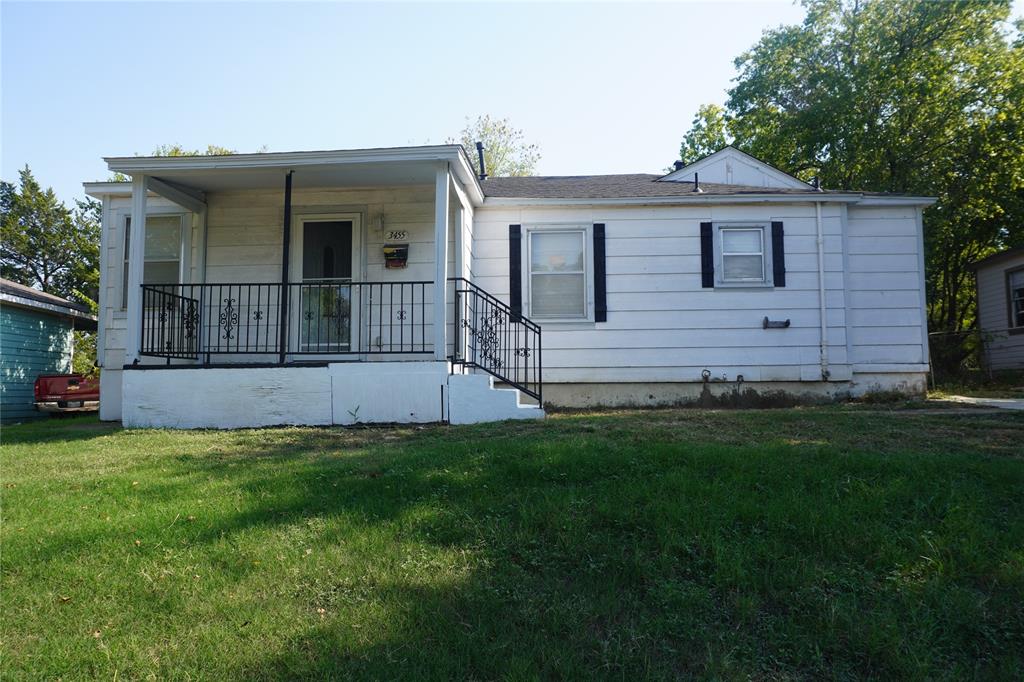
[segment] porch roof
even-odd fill
[[[347,150],[313,151],[167,157],[105,157],[109,170],[132,176],[142,174],[182,187],[202,191],[216,191],[238,189],[280,189],[283,185],[283,174],[294,169],[296,187],[377,186],[423,184],[434,184],[438,162],[448,162],[453,174],[465,188],[473,205],[481,205],[483,197],[479,182],[462,145],[443,145]],[[87,183],[86,189],[100,190],[105,183]]]

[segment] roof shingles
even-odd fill
[[[492,177],[485,179],[481,185],[486,196],[498,198],[561,199],[601,199],[673,197],[708,195],[780,194],[806,194],[814,191],[810,186],[806,189],[763,187],[709,183],[700,183],[701,193],[695,192],[691,182],[658,181],[662,176],[651,174],[619,174],[614,175],[556,176]]]

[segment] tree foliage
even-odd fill
[[[223,155],[227,155],[236,154],[238,151],[217,145],[208,144],[205,150],[187,149],[179,144],[175,143],[173,144],[163,144],[156,147],[150,155],[156,157],[181,157]],[[111,175],[111,181],[118,182],[124,182],[129,180],[130,178],[124,174],[117,172]],[[265,151],[266,147],[262,147],[259,151]]]
[[[43,189],[27,166],[19,172],[19,185],[0,180],[0,207],[2,211],[2,235],[0,239],[0,265],[5,278],[66,298],[94,305],[98,295],[100,226],[98,202],[92,200],[80,201],[74,210],[69,210],[56,196],[51,188]]]
[[[533,174],[540,157],[540,150],[538,145],[526,142],[525,136],[522,130],[514,128],[508,118],[494,119],[485,114],[471,121],[467,118],[465,126],[456,138],[448,138],[447,144],[462,144],[468,155],[475,171],[480,174],[475,142],[480,141],[484,146],[484,156],[487,173],[491,176],[525,176]]]
[[[707,149],[707,140],[719,141],[720,122],[743,150],[805,179],[818,174],[826,187],[937,196],[940,202],[925,213],[928,300],[931,329],[954,332],[972,326],[974,319],[973,279],[968,264],[996,250],[1024,243],[1024,43],[1021,39],[1022,21],[1011,29],[1009,0],[962,0],[947,2],[920,0],[805,0],[806,16],[803,24],[766,31],[758,43],[736,59],[738,74],[723,115],[703,107],[683,144],[683,152]]]
[[[730,144],[732,140],[728,130],[728,124],[725,107],[714,104],[706,104],[700,106],[697,113],[692,122],[690,130],[685,134],[680,150],[680,159],[685,164],[690,164]]]

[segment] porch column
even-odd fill
[[[132,180],[132,197],[129,239],[127,290],[127,333],[126,364],[133,364],[140,358],[142,311],[142,293],[141,288],[143,276],[146,228],[147,180],[146,175],[133,175]]]
[[[435,261],[434,324],[434,350],[435,360],[446,361],[446,317],[447,309],[446,302],[448,243],[447,235],[448,229],[449,197],[449,166],[447,161],[437,168],[435,187]]]
[[[281,275],[281,283],[279,297],[279,308],[280,312],[279,327],[279,364],[284,364],[286,360],[289,337],[289,319],[288,306],[290,295],[288,284],[289,280],[290,248],[291,236],[291,220],[293,175],[294,171],[289,170],[285,176],[282,256]]]

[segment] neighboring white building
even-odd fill
[[[993,370],[1024,369],[1024,248],[1016,248],[995,254],[973,264],[976,277],[976,287],[978,299],[978,327],[982,335],[983,345],[983,361],[986,367]]]
[[[290,424],[448,421],[456,423],[543,416],[538,400],[553,406],[668,404],[735,391],[825,397],[857,395],[876,389],[922,392],[928,367],[921,212],[933,199],[817,189],[730,147],[667,175],[623,175],[478,179],[460,145],[216,156],[107,158],[109,169],[131,176],[132,183],[85,183],[87,193],[103,200],[100,337],[103,417],[134,426],[226,427]]]

